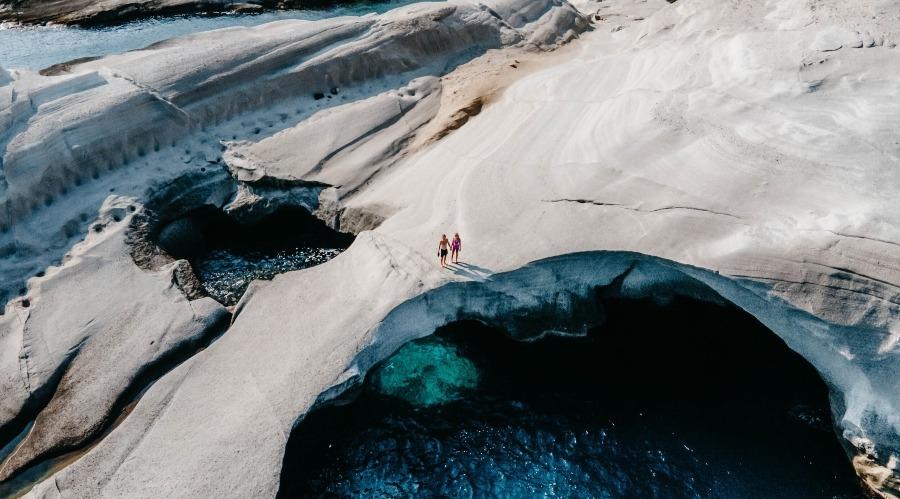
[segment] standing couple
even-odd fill
[[[455,233],[452,241],[448,240],[446,234],[443,234],[439,242],[438,250],[438,254],[440,261],[442,267],[446,267],[446,261],[449,249],[451,253],[451,263],[459,263],[459,253],[461,249],[461,240],[459,234]]]

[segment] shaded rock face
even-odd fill
[[[0,426],[18,429],[33,418],[32,436],[3,465],[9,474],[70,441],[110,426],[111,412],[143,367],[177,346],[211,335],[227,309],[197,293],[190,264],[161,250],[153,238],[170,222],[208,204],[247,224],[286,206],[303,207],[336,228],[361,231],[347,250],[325,263],[247,287],[226,333],[153,383],[125,419],[80,458],[35,487],[31,496],[125,497],[275,496],[288,434],[310,409],[359,383],[367,371],[408,342],[456,320],[479,320],[520,339],[585,334],[598,324],[597,291],[611,286],[624,298],[685,296],[734,305],[754,316],[813,366],[830,387],[834,426],[866,484],[887,497],[900,495],[896,470],[900,452],[900,333],[900,274],[897,147],[898,101],[897,19],[883,14],[883,3],[706,0],[601,2],[596,29],[577,40],[581,46],[486,100],[472,94],[443,110],[459,88],[491,75],[478,61],[557,46],[584,32],[585,17],[562,0],[494,0],[483,3],[456,1],[405,6],[383,15],[262,25],[173,39],[141,50],[72,65],[53,77],[15,70],[0,77],[0,137],[3,173],[0,194],[0,287],[11,300],[0,320],[0,389]],[[442,270],[434,260],[439,235],[456,231],[463,236],[463,263]],[[419,134],[436,115],[465,125],[419,149]]]
[[[296,186],[289,183],[280,187],[250,186],[226,175],[224,168],[212,168],[204,172],[185,174],[148,194],[147,205],[140,215],[132,220],[126,239],[133,260],[141,268],[152,271],[174,263],[176,267],[176,284],[191,300],[208,295],[227,306],[235,305],[252,280],[271,279],[277,274],[321,264],[337,255],[353,241],[352,235],[336,231],[312,215],[321,187],[300,182]]]
[[[470,321],[439,328],[434,335],[408,343],[372,369],[361,388],[340,398],[341,403],[315,409],[294,429],[287,445],[278,497],[415,495],[423,493],[448,496],[653,497],[733,497],[861,498],[864,492],[832,430],[827,388],[813,368],[762,325],[738,309],[680,298],[667,302],[602,298],[602,324],[579,337],[550,337],[535,341],[512,341],[504,332]]]
[[[256,237],[251,230],[284,208],[302,209],[307,223],[323,198],[329,224],[339,228],[344,212],[340,197],[370,182],[403,156],[420,126],[432,117],[441,95],[440,76],[485,51],[512,45],[551,48],[587,28],[583,17],[567,3],[550,1],[529,6],[511,25],[485,5],[461,2],[409,6],[380,16],[347,17],[316,22],[286,21],[255,28],[224,30],[158,43],[144,50],[56,67],[51,76],[24,71],[0,71],[0,270],[0,296],[10,300],[0,318],[0,460],[0,480],[5,488],[19,477],[34,477],[36,469],[60,471],[47,464],[72,451],[85,454],[76,462],[97,463],[91,454],[126,422],[149,421],[168,412],[128,413],[136,394],[151,394],[163,379],[188,374],[219,340],[232,314],[206,294],[194,269],[217,243],[209,216],[195,216],[205,206],[229,220],[222,231]],[[280,150],[251,147],[285,130],[289,139],[311,141],[323,137],[297,125],[323,112],[319,125],[336,132],[353,113],[343,106],[356,107],[360,121],[342,140],[311,152],[307,171],[252,175],[262,164],[246,162],[238,174],[223,158],[230,149],[253,152],[258,158],[278,160],[266,153]],[[277,473],[261,472],[261,464],[220,482],[229,495],[265,496],[277,483]],[[95,495],[133,496],[166,492],[165,488],[99,479],[82,482]],[[352,209],[353,228],[374,228],[393,207]],[[169,479],[173,495],[216,494],[216,487],[184,488]],[[362,164],[368,155],[379,155],[364,172],[341,167],[344,154]],[[351,240],[324,230],[320,222],[312,233],[331,236],[337,251]],[[278,440],[264,437],[259,448],[278,456]],[[154,447],[135,442],[118,457]],[[287,414],[280,411],[258,427],[268,434],[271,422]],[[319,263],[335,255],[323,252],[303,261]],[[162,405],[186,399],[170,391]],[[249,296],[269,285],[249,285]],[[330,312],[336,318],[346,309],[336,305]],[[335,120],[325,113],[333,108],[343,118]],[[245,411],[256,412],[257,404],[241,404]],[[353,296],[353,289],[326,294]],[[337,262],[337,258],[303,273]],[[269,395],[251,388],[263,400]]]
[[[13,0],[0,3],[0,21],[28,24],[39,24],[48,23],[90,26],[113,25],[151,16],[162,16],[184,14],[201,14],[212,15],[232,13],[252,13],[267,9],[281,9],[326,7],[336,2],[318,0],[312,2],[261,0],[242,2],[227,0],[119,0],[100,2],[81,0]]]
[[[112,421],[129,398],[149,383],[148,373],[161,364],[189,356],[227,322],[228,313],[210,298],[188,301],[174,283],[175,265],[167,265],[152,273],[146,273],[131,263],[123,236],[132,218],[139,214],[133,199],[112,199],[104,206],[103,215],[85,241],[76,247],[69,262],[32,281],[27,299],[7,307],[7,314],[2,318],[0,338],[4,350],[2,388],[3,394],[0,430],[6,436],[17,433],[33,418],[33,423],[26,436],[0,464],[0,481],[5,481],[42,460],[79,448],[101,433]],[[110,289],[117,290],[114,297],[107,294]]]
[[[272,214],[245,226],[240,225],[236,220],[215,207],[205,206],[192,211],[164,226],[159,233],[158,245],[167,253],[177,259],[185,259],[189,261],[204,293],[227,306],[235,305],[251,281],[258,279],[271,280],[275,275],[320,264],[336,256],[352,242],[354,236],[336,232],[302,208],[282,207]]]
[[[200,255],[207,251],[207,243],[201,231],[205,229],[202,222],[197,220],[192,216],[187,216],[173,221],[165,225],[160,232],[158,239],[158,243],[167,253],[185,258],[192,258]]]
[[[15,255],[0,266],[0,297],[12,298],[23,288],[24,278],[59,260],[66,249],[79,240],[110,190],[137,198],[184,173],[218,169],[230,148],[276,163],[285,143],[318,139],[309,127],[295,126],[314,115],[319,130],[339,130],[349,116],[364,117],[342,143],[327,145],[308,156],[308,170],[259,178],[253,171],[267,172],[266,164],[230,162],[240,181],[271,187],[311,183],[321,186],[344,186],[344,192],[366,182],[401,158],[418,127],[432,116],[440,91],[439,75],[487,50],[521,43],[552,49],[586,28],[586,20],[568,4],[546,0],[528,11],[525,24],[514,28],[483,8],[466,2],[403,7],[381,16],[346,17],[315,22],[285,21],[252,28],[237,28],[161,42],[141,51],[68,65],[65,74],[50,78],[19,72],[2,87],[0,110],[3,181],[0,185],[0,246]],[[337,162],[348,158],[361,169],[355,170]],[[340,120],[319,112],[346,104],[333,112]],[[251,147],[254,142],[273,144],[266,148]]]

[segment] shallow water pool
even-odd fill
[[[204,206],[168,223],[161,233],[159,242],[169,255],[189,260],[203,292],[226,306],[235,305],[253,280],[269,280],[282,273],[303,269],[324,263],[338,255],[352,243],[354,236],[334,231],[302,208],[283,208],[250,224],[241,224],[217,208]]]

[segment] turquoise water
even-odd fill
[[[584,338],[553,338],[531,343],[515,343],[500,332],[472,323],[459,323],[401,348],[368,377],[354,402],[314,410],[292,433],[285,454],[278,497],[592,498],[853,499],[867,497],[832,430],[827,389],[813,369],[755,320],[734,309],[681,301],[661,307],[648,302],[607,302],[607,324]]]
[[[182,16],[149,18],[107,28],[83,28],[56,26],[42,26],[24,27],[0,26],[0,67],[11,69],[42,69],[55,64],[83,57],[94,57],[137,49],[165,39],[197,32],[236,26],[252,26],[278,20],[291,19],[313,20],[346,15],[360,15],[372,12],[383,12],[411,2],[406,0],[366,3],[316,10],[297,10],[279,11],[256,14],[237,14],[217,16]]]
[[[448,403],[461,398],[478,386],[479,378],[478,370],[472,361],[461,354],[457,346],[440,337],[430,337],[418,342],[412,342],[401,347],[389,361],[381,365],[372,375],[372,384],[382,394],[400,398],[414,405],[425,407]]]

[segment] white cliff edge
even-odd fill
[[[80,237],[100,208],[100,229],[29,286],[0,319],[0,387],[17,397],[3,401],[0,429],[44,405],[45,437],[26,436],[16,454],[66,442],[61,420],[81,431],[110,418],[101,404],[89,423],[65,418],[66,403],[50,393],[58,382],[72,385],[79,406],[118,397],[155,352],[135,347],[112,363],[102,352],[111,345],[102,333],[78,329],[92,318],[95,329],[134,324],[129,310],[144,302],[172,321],[160,330],[150,319],[128,334],[142,344],[162,335],[179,344],[209,335],[222,311],[207,299],[187,300],[191,283],[177,277],[177,261],[134,251],[141,216],[209,203],[240,214],[252,206],[302,205],[359,236],[349,250],[323,265],[254,284],[241,301],[226,334],[152,384],[126,419],[83,456],[34,488],[31,496],[275,496],[286,437],[315,403],[336,395],[403,343],[459,318],[477,318],[529,337],[542,331],[519,331],[509,317],[551,313],[567,328],[566,318],[599,287],[616,281],[623,296],[685,295],[732,303],[752,314],[813,365],[829,386],[835,424],[861,478],[885,498],[900,495],[900,215],[895,208],[900,186],[900,93],[899,21],[883,12],[891,5],[874,1],[852,6],[828,0],[811,7],[787,1],[764,4],[717,0],[589,4],[595,25],[549,67],[524,77],[467,117],[460,128],[432,136],[434,122],[458,110],[445,108],[492,49],[552,48],[584,31],[584,19],[567,3],[518,0],[483,4],[459,2],[410,5],[381,16],[269,25],[202,34],[75,66],[70,73],[49,78],[13,71],[0,92],[4,120],[2,245],[16,251],[0,271],[11,282],[44,269]],[[452,273],[434,267],[433,240],[450,229],[463,233],[469,270]],[[91,310],[89,295],[66,288],[135,279],[143,300],[113,288],[92,299],[116,305]],[[73,314],[82,313],[62,334],[50,331],[39,318]],[[109,374],[101,388],[78,388],[87,371]],[[41,394],[29,388],[33,378],[49,387]],[[78,271],[77,285],[61,273]],[[29,342],[54,348],[21,348]]]

